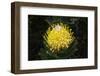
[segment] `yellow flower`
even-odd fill
[[[68,48],[71,43],[73,42],[74,38],[73,34],[72,29],[69,28],[68,25],[62,23],[59,23],[51,25],[51,27],[49,27],[45,35],[44,34],[44,38],[47,44],[46,43],[47,48],[48,46],[52,52],[57,53],[62,49],[64,48]]]

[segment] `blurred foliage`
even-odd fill
[[[83,58],[87,58],[88,56],[88,47],[87,45],[88,43],[87,38],[88,40],[88,35],[87,31],[88,27],[88,21],[86,17],[71,17],[55,16],[43,16],[33,15],[29,15],[28,18],[29,18],[28,21],[28,48],[29,52],[28,50],[28,60],[40,60],[55,59],[68,59]],[[70,47],[61,49],[61,50],[63,50],[58,53],[52,53],[49,48],[50,47],[46,47],[44,43],[44,40],[43,35],[45,35],[45,33],[50,26],[51,25],[55,23],[58,23],[61,22],[65,24],[68,24],[71,29],[72,29],[74,33],[75,39],[70,45]]]

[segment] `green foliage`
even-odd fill
[[[40,53],[39,51],[39,55],[41,58],[46,60],[47,59],[71,59],[69,58],[74,57],[74,53],[77,52],[77,48],[76,50],[77,44],[77,40],[74,40],[74,41],[70,46],[69,48],[60,49],[62,50],[58,53],[54,53],[49,50],[49,47],[47,47],[41,48]]]

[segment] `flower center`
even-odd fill
[[[57,25],[56,27],[55,25],[55,30],[60,31],[61,27],[62,26]]]

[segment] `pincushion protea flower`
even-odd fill
[[[58,53],[58,52],[62,50],[60,49],[67,48],[68,48],[73,41],[74,39],[73,33],[71,28],[69,28],[69,26],[65,24],[61,23],[56,23],[58,24],[52,24],[51,27],[49,27],[45,35],[44,34],[44,39],[46,43],[44,44],[51,49],[49,50],[52,51],[54,53]]]

